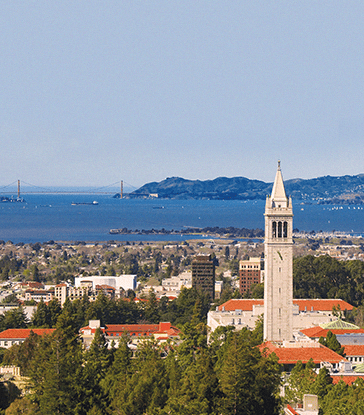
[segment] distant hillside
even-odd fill
[[[188,180],[177,177],[172,177],[159,182],[154,182],[146,184],[137,190],[131,193],[129,197],[142,197],[151,194],[158,194],[158,198],[175,199],[204,199],[227,200],[244,200],[265,199],[267,195],[271,193],[273,182],[267,183],[262,181],[239,177],[230,178],[220,177],[213,180],[199,181],[201,180]],[[308,180],[300,179],[293,179],[285,181],[287,195],[289,195],[296,200],[318,200],[330,202],[330,199],[335,198],[335,203],[353,203],[354,199],[357,203],[364,203],[364,173],[356,176],[342,176],[338,177],[326,176]]]

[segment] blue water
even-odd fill
[[[68,241],[147,240],[182,240],[180,235],[153,236],[137,235],[109,235],[110,228],[146,229],[172,229],[179,230],[185,227],[206,227],[210,226],[248,228],[264,228],[264,213],[265,201],[245,201],[173,200],[137,200],[127,199],[119,200],[107,195],[24,195],[27,203],[0,203],[0,240],[22,242]],[[359,206],[349,206],[338,207],[318,205],[301,205],[297,203],[294,207],[294,228],[307,231],[315,230],[332,231],[340,231],[364,234],[364,208]],[[96,199],[99,204],[94,206],[86,205],[72,206],[72,202],[91,202]]]

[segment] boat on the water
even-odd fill
[[[92,201],[94,202],[72,202],[71,204],[72,206],[81,205],[98,205],[98,202],[96,201]]]

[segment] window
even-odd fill
[[[283,237],[286,238],[287,238],[288,230],[288,225],[286,221],[283,223]]]
[[[278,238],[282,238],[282,222],[278,222]]]
[[[275,238],[276,238],[277,234],[276,236],[277,228],[276,230],[277,226],[277,225],[275,221],[272,223],[272,237]]]

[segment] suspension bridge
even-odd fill
[[[95,188],[84,188],[84,187],[68,189],[45,187],[30,184],[23,181],[18,180],[5,186],[0,186],[0,195],[14,195],[14,193],[17,193],[17,198],[19,201],[22,197],[22,195],[31,194],[87,194],[118,195],[119,199],[130,195],[132,192],[128,193],[124,192],[124,181],[116,182],[112,184],[106,186]],[[137,188],[129,184],[127,184],[128,187],[136,190]],[[138,196],[149,196],[149,194],[138,194]],[[119,185],[119,192],[116,190]]]

